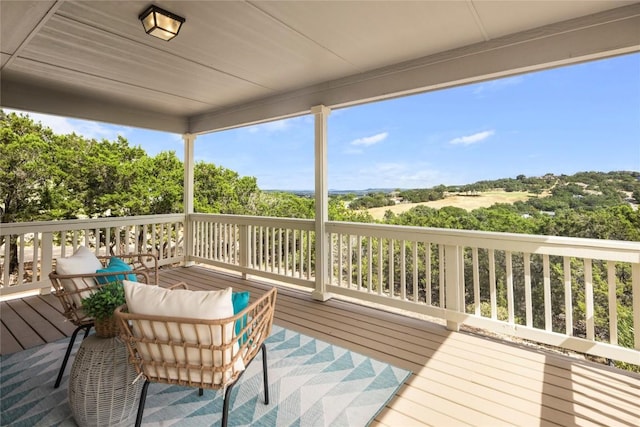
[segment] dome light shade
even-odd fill
[[[154,5],[150,5],[139,17],[143,25],[145,32],[148,34],[166,41],[173,39],[178,33],[186,19],[158,7]]]

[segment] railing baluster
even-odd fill
[[[419,300],[419,281],[418,274],[419,270],[418,249],[418,242],[413,240],[412,245],[412,250],[413,272],[413,300],[416,304]]]
[[[312,245],[311,232],[307,231],[307,262],[307,272],[306,279],[310,279],[311,278],[312,270],[311,266],[312,252]]]
[[[586,305],[585,309],[586,325],[586,336],[588,340],[594,340],[594,295],[593,288],[592,265],[592,260],[584,258],[585,292],[585,301]]]
[[[106,227],[105,230],[105,255],[110,255],[111,233],[112,228],[110,227]],[[153,233],[153,241],[152,245],[155,249],[155,233]]]
[[[607,261],[607,282],[608,294],[609,316],[609,340],[610,344],[617,345],[618,343],[618,326],[617,328],[618,321],[617,310],[616,277],[616,269],[615,262],[611,261]]]
[[[270,240],[269,237],[270,227],[263,227],[263,235],[264,239],[263,252],[263,263],[264,271],[269,271],[270,260],[269,255]]]
[[[382,238],[378,238],[378,287],[377,292],[378,290],[378,295],[382,295],[383,291],[383,263],[384,265],[383,256],[383,240]]]
[[[497,301],[496,282],[495,251],[492,249],[488,250],[489,274],[489,281],[491,313],[491,318],[495,320],[497,317]]]
[[[118,227],[115,236],[116,240],[115,245],[116,245],[115,250],[115,254],[119,254],[120,253],[121,241],[121,227]],[[74,236],[75,238],[75,234],[74,232]]]
[[[340,234],[337,234],[338,244],[338,269],[337,274],[338,286],[342,285],[343,281],[342,277],[343,275],[343,245],[344,235]]]
[[[348,240],[347,243],[347,268],[348,272],[347,277],[347,282],[348,280],[347,286],[350,290],[352,288],[353,280],[353,245],[352,238],[351,234],[347,234],[346,236]]]
[[[551,297],[550,274],[550,262],[548,254],[543,254],[543,275],[544,297],[545,330],[550,331],[552,330],[552,318]]]
[[[201,252],[200,256],[207,259],[211,259],[213,255],[213,246],[216,244],[213,240],[213,233],[214,223],[208,221],[202,222],[201,237]]]
[[[157,227],[158,225],[154,223],[150,225],[151,241],[151,249],[152,253],[156,253],[157,251]],[[108,231],[107,238],[108,240],[110,235],[110,231]],[[107,247],[109,247],[109,244],[107,244]]]
[[[367,292],[372,294],[373,282],[373,261],[374,257],[373,254],[372,237],[368,235],[367,242],[368,240],[367,247],[367,254],[368,264],[367,273],[368,271],[367,280]]]
[[[395,293],[394,272],[394,239],[388,239],[388,296],[393,298]]]
[[[41,252],[40,273],[40,277],[46,284],[49,280],[49,274],[52,268],[53,250],[53,232],[43,232],[42,235],[41,245],[42,249]],[[51,286],[44,286],[40,291],[41,294],[49,294],[51,291]]]
[[[270,228],[271,246],[270,264],[271,268],[270,271],[274,273],[276,266],[276,258],[277,260],[276,253],[276,230],[275,226]]]
[[[158,255],[159,261],[165,258],[169,258],[169,256],[164,257],[165,251],[165,225],[163,222],[159,227],[159,238],[158,249],[159,247]],[[116,234],[118,242],[119,242],[119,227]],[[167,246],[169,245],[169,239],[167,236]],[[194,253],[193,247],[191,253]],[[116,247],[120,244],[117,242]],[[192,241],[196,241],[193,238]],[[169,249],[167,248],[167,254]]]
[[[61,232],[60,230],[60,256],[65,258],[66,254],[66,248],[67,232],[66,230],[62,230]]]
[[[564,290],[565,302],[565,333],[569,336],[573,336],[573,318],[572,295],[572,287],[571,272],[571,259],[568,257],[563,257]]]
[[[225,261],[226,253],[227,235],[226,237],[226,223],[217,223],[219,236],[218,237],[218,254],[217,259],[220,263]]]
[[[531,253],[523,253],[523,260],[525,292],[525,300],[526,322],[526,327],[533,327],[532,297],[531,282]]]
[[[459,307],[461,312],[466,312],[466,281],[464,272],[465,252],[465,248],[460,246],[458,252],[458,275],[460,283],[459,302]]]
[[[432,281],[431,244],[430,242],[424,242],[425,248],[425,302],[428,306],[432,306]]]
[[[358,254],[357,259],[357,289],[358,291],[362,291],[363,280],[362,275],[362,236],[358,234],[357,239]]]
[[[292,236],[292,263],[291,261],[292,268],[292,272],[291,270],[292,277],[295,277],[297,271],[299,272],[298,262],[297,259],[298,247],[299,247],[298,243],[298,239],[301,234],[301,230],[293,230]]]
[[[303,278],[303,273],[305,261],[304,254],[304,246],[305,232],[302,230],[300,230],[299,252],[299,268],[298,270],[299,274],[299,278]]]
[[[25,258],[25,248],[26,244],[24,235],[20,235],[18,238],[18,248],[19,253],[18,258],[18,275],[16,279],[16,284],[14,285],[19,285],[24,283],[25,266],[26,259]],[[35,244],[34,246],[34,257],[35,255]],[[6,245],[7,247],[10,245]],[[33,266],[32,269],[33,272]]]
[[[3,267],[3,287],[8,288],[10,285],[10,244],[7,243],[11,241],[11,235],[7,235],[5,238],[4,250]]]
[[[278,255],[278,275],[282,274],[283,254],[282,252],[283,248],[283,232],[282,228],[278,228],[278,249],[277,247]]]
[[[285,236],[284,263],[284,274],[287,276],[291,275],[290,274],[290,266],[289,261],[290,247],[289,242],[290,244],[290,234],[291,230],[288,228],[286,229],[285,230]]]
[[[400,247],[400,254],[401,258],[400,261],[401,265],[400,270],[400,287],[401,285],[400,297],[403,301],[407,299],[406,280],[406,260],[405,245],[405,241],[401,240],[399,243]]]
[[[477,317],[481,315],[481,301],[480,290],[479,269],[478,248],[473,246],[472,251],[472,267],[473,281],[474,303],[474,313]]]
[[[508,319],[509,323],[514,323],[515,319],[514,308],[514,299],[513,278],[512,255],[510,251],[505,251],[506,273],[507,295],[507,301]]]
[[[632,275],[632,307],[634,307],[633,311],[634,339],[634,347],[636,350],[640,350],[640,309],[637,308],[640,307],[640,263],[633,263],[631,267]]]

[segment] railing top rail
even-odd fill
[[[241,225],[255,225],[276,227],[302,229],[305,230],[314,230],[314,219],[285,218],[273,217],[248,216],[244,215],[214,214],[194,213],[188,215],[189,220],[204,221],[210,220],[210,221],[231,223]]]
[[[14,223],[0,223],[0,235],[6,235],[65,230],[78,230],[105,227],[125,226],[155,223],[181,221],[185,221],[185,214],[176,214],[152,215],[115,217],[110,217],[90,219],[59,220],[49,221],[18,222]]]
[[[640,242],[580,238],[481,231],[444,229],[425,227],[339,222],[332,221],[327,224],[327,232],[347,233],[382,238],[389,238],[399,240],[416,241],[458,246],[505,250],[517,252],[540,253],[562,256],[568,256],[640,263]]]

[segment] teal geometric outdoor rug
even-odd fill
[[[229,412],[229,426],[366,426],[395,394],[410,372],[298,333],[274,325],[271,336],[267,340],[269,373],[270,405],[264,405],[261,355],[257,357],[234,387]],[[76,426],[68,402],[68,375],[73,359],[70,359],[66,374],[58,390],[52,387],[69,340],[64,340],[0,357],[0,426]],[[223,395],[221,391],[207,391],[199,398],[197,389],[157,384],[150,384],[143,419],[143,426],[216,426],[220,424]]]

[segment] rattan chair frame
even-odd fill
[[[270,335],[274,317],[277,289],[273,288],[240,313],[224,319],[209,320],[136,314],[128,313],[126,304],[120,307],[113,313],[118,320],[120,328],[120,336],[129,350],[129,361],[136,367],[137,373],[146,379],[141,395],[136,426],[141,424],[147,390],[149,383],[163,383],[198,388],[201,396],[204,389],[225,389],[222,418],[222,427],[227,426],[229,398],[232,388],[237,382],[244,371],[238,371],[234,369],[237,360],[241,357],[246,368],[260,351],[262,351],[265,404],[269,403],[267,363],[267,351],[263,341]],[[185,337],[184,330],[193,330],[197,327],[218,328],[222,333],[222,345],[201,344]],[[155,335],[166,336],[169,330],[180,331],[180,337],[171,336],[162,340],[158,336],[148,337],[140,336],[133,331],[141,331],[145,325],[151,325]],[[152,357],[142,357],[152,353],[151,348],[171,349],[172,360],[148,360]],[[231,337],[225,336],[228,325],[243,320],[243,329]],[[182,360],[176,354],[185,354],[186,349],[197,350],[199,356],[196,361]],[[220,366],[214,366],[213,357],[202,357],[214,354],[215,351],[223,357]],[[174,376],[180,371],[192,373],[198,373],[195,380],[191,374]],[[237,345],[237,350],[232,349]]]
[[[138,253],[136,254],[126,254],[110,256],[97,256],[104,267],[108,266],[111,259],[116,257],[121,259],[132,267],[132,271],[65,275],[58,274],[55,270],[48,274],[54,290],[53,294],[60,300],[65,318],[76,326],[70,340],[55,383],[54,388],[58,388],[60,384],[76,338],[79,332],[83,330],[85,339],[94,325],[94,319],[83,312],[82,307],[77,307],[74,301],[74,296],[81,293],[93,292],[105,285],[96,282],[97,277],[110,277],[118,275],[126,275],[135,274],[137,281],[148,284],[158,285],[158,260],[155,255],[148,253]],[[68,279],[73,280],[81,280],[86,285],[86,289],[72,290],[64,288],[63,281]]]

